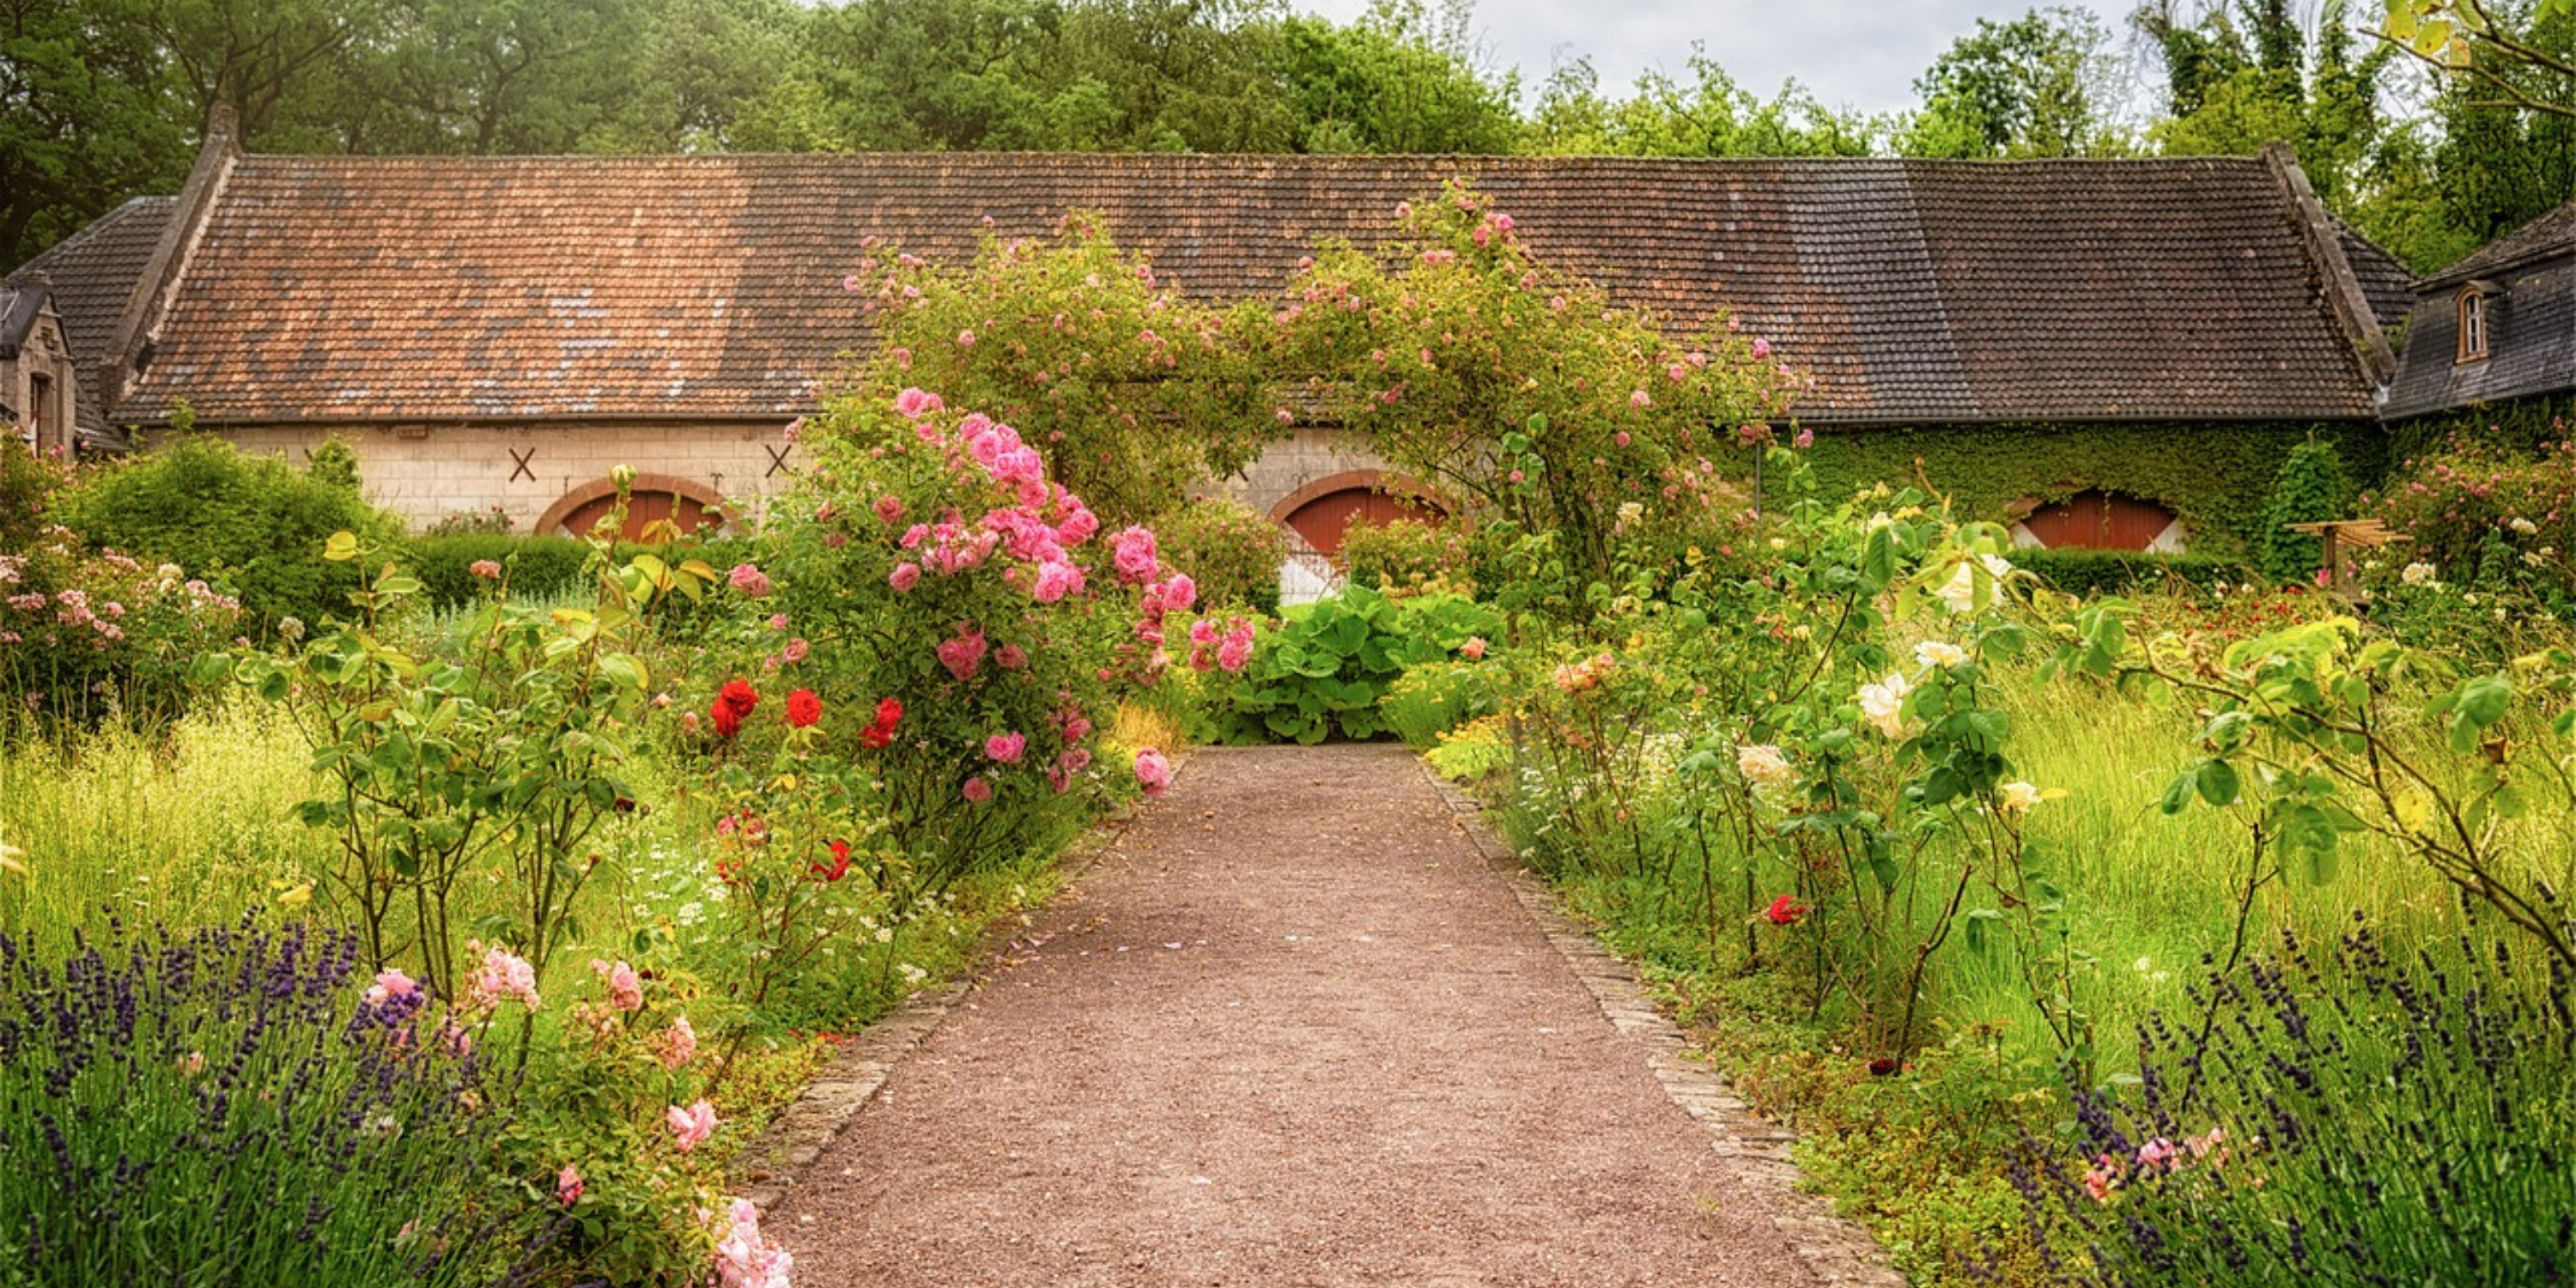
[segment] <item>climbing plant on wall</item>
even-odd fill
[[[2293,450],[2311,438],[2330,446],[2355,480],[2377,480],[2386,469],[2385,441],[2376,425],[2252,424],[2025,425],[1870,428],[1820,434],[1811,458],[1824,496],[1838,495],[1882,481],[1916,483],[1948,496],[1963,516],[2002,520],[2025,502],[2050,503],[2093,488],[2153,501],[2172,509],[2189,530],[2194,551],[2223,556],[2257,551],[2272,482]]]

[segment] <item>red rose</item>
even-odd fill
[[[710,707],[710,715],[716,730],[721,737],[732,740],[739,732],[743,718],[741,711],[720,699]]]
[[[748,716],[760,700],[758,693],[748,681],[737,679],[728,681],[718,692],[717,704],[734,709],[737,716]]]
[[[811,689],[796,689],[787,698],[786,721],[793,727],[801,728],[808,727],[818,722],[822,714],[822,705],[816,694]]]
[[[1774,900],[1764,914],[1767,920],[1776,925],[1785,926],[1794,925],[1805,916],[1810,909],[1806,905],[1795,903],[1792,896],[1784,894]]]
[[[817,862],[810,865],[810,872],[828,882],[836,882],[845,877],[849,869],[851,848],[846,841],[832,841],[827,844],[833,860],[828,864]]]
[[[862,744],[871,749],[881,750],[890,746],[903,712],[902,704],[891,696],[878,702],[872,724],[860,733],[859,738]]]

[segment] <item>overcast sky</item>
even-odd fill
[[[1739,85],[1767,99],[1793,76],[1825,103],[1875,113],[1913,106],[1912,81],[1957,37],[1973,29],[1978,16],[2009,22],[2042,0],[1996,0],[1477,0],[1474,26],[1492,64],[1521,67],[1525,99],[1530,98],[1556,62],[1588,54],[1600,74],[1603,92],[1623,96],[1639,71],[1656,68],[1684,78],[1691,42],[1699,39]],[[1291,0],[1295,7],[1342,22],[1364,14],[1368,0]],[[2115,51],[2125,56],[2130,46],[2123,5],[2087,5],[2103,17]]]

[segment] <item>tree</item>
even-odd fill
[[[2380,47],[2354,57],[2360,33],[2349,21],[2344,0],[2329,0],[2321,9],[2313,52],[2286,0],[2200,5],[2195,15],[2174,0],[2160,0],[2137,9],[2131,20],[2162,52],[2173,115],[2150,129],[2149,136],[2166,155],[2245,155],[2272,141],[2290,142],[2324,202],[2350,214],[2357,194],[2390,134],[2379,103],[2394,52]]]
[[[74,6],[55,0],[0,0],[0,269],[15,265],[132,196],[171,189],[187,167],[188,111],[157,47],[121,0]]]
[[[1694,80],[1687,85],[1653,70],[1641,76],[1632,97],[1613,104],[1597,94],[1597,76],[1588,60],[1579,59],[1559,68],[1544,87],[1532,129],[1534,150],[1544,153],[1704,157],[1805,156],[1861,156],[1870,154],[1879,127],[1873,122],[1831,111],[1792,80],[1768,103],[1743,88],[1696,42],[1686,63]]]
[[[1488,78],[1474,67],[1457,23],[1437,30],[1419,0],[1376,0],[1368,14],[1349,27],[1294,14],[1280,22],[1280,77],[1294,115],[1294,150],[1312,153],[1507,153],[1516,148],[1522,127],[1515,113],[1517,73]]]
[[[2524,6],[2508,0],[2391,0],[2382,37],[2440,73],[2473,86],[2488,102],[2556,116],[2576,118],[2576,52],[2567,41],[2568,24],[2576,24],[2576,0],[2535,0]]]
[[[1908,124],[1899,143],[1906,155],[1946,157],[2057,157],[2098,155],[2115,149],[2117,142],[2095,86],[2103,80],[2106,35],[2098,20],[2085,10],[2062,8],[2035,9],[2008,24],[1979,18],[1976,31],[1957,40],[1914,84],[1926,105]]]

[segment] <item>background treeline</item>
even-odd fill
[[[1728,76],[1720,41],[1614,95],[1580,58],[1531,83],[1481,54],[1470,0],[1385,0],[1348,25],[1300,14],[1272,0],[512,0],[0,0],[0,265],[21,262],[132,195],[175,190],[211,104],[234,103],[253,148],[272,152],[481,154],[969,149],[1987,157],[2243,154],[2276,137],[2293,142],[2321,193],[2346,218],[2421,268],[2444,262],[2576,193],[2576,79],[2524,66],[2516,94],[2467,78],[2434,83],[2376,29],[2379,5],[2349,14],[2342,0],[2147,0],[2115,31],[2089,9],[2039,8],[2006,23],[1981,18],[1915,80],[1916,107],[1878,116],[1837,109],[1793,81],[1766,98]],[[2501,0],[2486,6],[2519,43],[2576,56],[2576,9],[2544,0]]]

